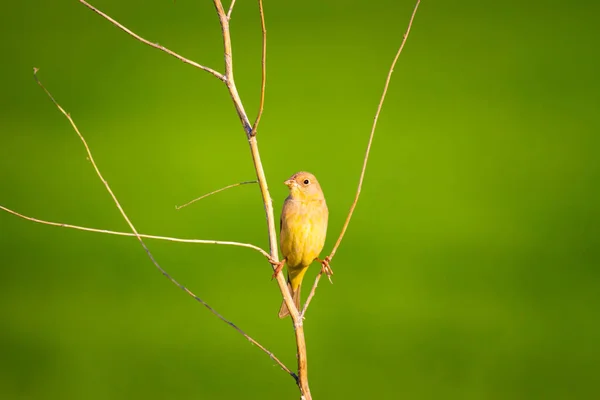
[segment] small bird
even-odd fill
[[[286,262],[288,273],[288,286],[295,304],[299,310],[301,300],[300,291],[303,278],[310,264],[317,259],[324,245],[328,221],[328,210],[322,190],[316,178],[309,172],[298,172],[284,182],[291,192],[284,202],[280,222],[280,246],[283,257],[282,262],[277,266],[274,276],[278,274]],[[279,317],[283,318],[290,314],[284,300],[279,313]]]

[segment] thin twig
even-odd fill
[[[315,281],[309,294],[307,298],[304,306],[300,314],[301,318],[303,318],[304,320],[305,314],[311,301],[314,296],[320,279],[323,273],[323,270],[320,270],[315,279]]]
[[[116,26],[136,39],[152,47],[167,53],[185,63],[210,73],[222,81],[225,79],[224,75],[208,67],[201,65],[178,54],[165,47],[155,43],[153,43],[135,33],[129,29],[95,7],[83,0],[78,0],[84,5]]]
[[[245,111],[234,80],[232,57],[232,49],[230,32],[229,27],[229,21],[220,0],[213,0],[213,1],[220,23],[223,41],[223,50],[225,65],[224,81],[234,104],[237,113],[246,134],[249,138],[251,136],[252,126]]]
[[[148,239],[160,240],[180,243],[224,245],[230,246],[243,247],[255,250],[270,260],[270,254],[258,246],[252,244],[232,241],[205,240],[199,239],[186,239],[153,235],[143,234],[139,233],[140,237]],[[47,221],[24,215],[15,211],[0,205],[0,209],[18,217],[37,223],[52,226],[74,229],[83,231],[107,234],[119,236],[136,237],[135,233],[114,231],[80,226],[62,223]]]
[[[180,206],[176,206],[176,209],[179,210],[202,199],[203,199],[212,195],[231,188],[247,184],[252,184],[257,183],[259,182],[255,180],[253,181],[247,181],[241,182],[227,186],[206,194],[193,200],[192,200],[185,204]]]
[[[229,21],[231,19],[231,15],[235,4],[236,0],[232,0],[228,11],[227,14],[227,20]]]
[[[381,98],[375,115],[366,151],[355,197],[339,236],[328,258],[331,260],[334,256],[344,236],[356,206],[360,195],[370,152],[371,147],[380,112],[382,108],[387,92],[390,81],[396,64],[405,44],[411,29],[413,21],[421,0],[417,0],[416,4],[414,8],[407,28],[400,46],[394,58],[388,73]]]
[[[348,226],[353,213],[359,198],[365,174],[367,164],[372,143],[379,115],[384,101],[394,68],[405,44],[409,33],[417,10],[421,0],[417,0],[406,31],[403,37],[403,39],[389,70],[382,95],[375,115],[363,163],[362,169],[356,194],[348,215],[339,237],[330,255],[324,259],[328,262],[331,261],[337,250],[340,244]],[[323,269],[321,269],[316,278],[300,315],[304,318],[309,305],[315,294],[318,284],[323,273]]]
[[[261,18],[262,42],[262,58],[261,63],[262,69],[261,88],[260,103],[258,113],[256,119],[252,128],[252,136],[255,136],[257,134],[257,130],[264,108],[265,95],[266,83],[266,53],[267,49],[266,34],[266,27],[264,15],[263,4],[262,0],[258,0],[260,16]]]
[[[282,369],[296,380],[298,380],[296,374],[292,372],[276,357],[272,353],[259,343],[248,335],[236,325],[224,317],[220,314],[208,304],[183,285],[177,281],[160,266],[146,245],[141,236],[123,209],[120,203],[107,182],[101,173],[94,159],[88,144],[76,125],[70,114],[66,112],[43,85],[37,76],[38,69],[34,67],[34,77],[36,81],[60,111],[68,120],[84,146],[89,159],[98,177],[104,185],[122,216],[140,243],[147,255],[158,270],[168,279],[174,284],[208,309],[213,314],[244,336],[245,338],[264,352],[279,365]]]

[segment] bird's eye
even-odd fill
[[[310,180],[309,179],[305,179],[303,182],[304,185],[306,185],[310,184]]]

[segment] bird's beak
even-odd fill
[[[291,189],[293,187],[296,185],[296,181],[292,179],[289,179],[284,182],[284,183],[287,187]]]

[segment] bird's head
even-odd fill
[[[316,178],[310,172],[298,172],[290,177],[289,179],[284,182],[289,189],[291,198],[295,200],[322,200],[324,197],[322,190]]]

